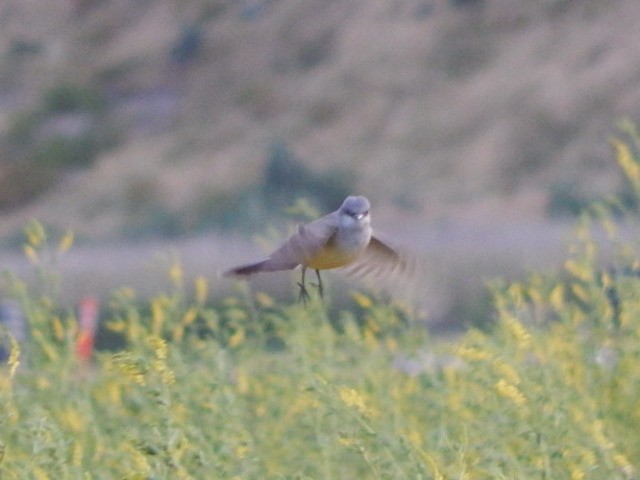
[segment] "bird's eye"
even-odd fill
[[[366,217],[369,213],[369,210],[368,210],[364,212],[364,214]]]

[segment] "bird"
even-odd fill
[[[352,196],[347,197],[336,211],[305,225],[298,226],[297,232],[266,258],[256,262],[238,266],[224,272],[222,276],[243,278],[261,272],[271,272],[291,270],[301,266],[300,293],[300,300],[306,305],[309,295],[305,281],[306,269],[313,269],[316,275],[319,297],[323,298],[324,291],[320,270],[343,268],[352,276],[363,276],[389,274],[404,270],[407,265],[406,259],[393,248],[373,235],[371,226],[370,203],[366,196]]]

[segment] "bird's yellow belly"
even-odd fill
[[[347,252],[341,251],[332,246],[333,247],[326,247],[312,257],[307,260],[306,266],[314,269],[321,270],[337,268],[345,266],[354,261],[358,256],[360,252]]]

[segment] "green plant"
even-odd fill
[[[33,335],[23,344],[9,341],[10,353],[0,375],[0,476],[4,479],[148,478],[169,479],[230,478],[256,479],[303,478],[447,479],[458,478],[630,479],[638,477],[640,414],[636,403],[640,395],[640,281],[636,275],[637,242],[619,234],[609,204],[594,204],[579,220],[562,270],[556,274],[534,273],[517,283],[493,282],[494,322],[445,343],[429,337],[425,328],[403,309],[354,291],[352,307],[335,313],[316,300],[307,307],[277,302],[265,294],[244,289],[237,295],[211,302],[206,278],[186,279],[178,261],[169,264],[167,287],[145,302],[125,287],[113,292],[104,315],[106,328],[123,338],[120,349],[97,351],[92,366],[83,363],[73,355],[77,329],[74,313],[59,306],[56,293],[63,281],[43,261],[70,245],[69,237],[51,248],[50,237],[37,222],[29,225],[24,250],[39,271],[40,284],[34,290],[13,275],[6,276],[3,290],[21,301]],[[640,163],[626,142],[613,140],[617,160],[633,186],[640,186]],[[615,268],[602,268],[600,251],[606,245]]]
[[[6,147],[5,167],[0,176],[0,208],[11,208],[28,202],[49,189],[70,169],[86,167],[91,164],[100,152],[115,144],[117,140],[115,131],[106,119],[107,102],[98,90],[85,86],[70,84],[60,84],[51,88],[42,95],[38,104],[32,109],[18,113],[11,117],[8,131],[2,142]]]
[[[102,93],[98,90],[85,85],[66,83],[53,86],[42,95],[41,106],[44,114],[81,113],[86,113],[101,114],[105,112],[107,105],[106,100]]]

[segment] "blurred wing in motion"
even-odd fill
[[[345,273],[350,276],[358,278],[364,278],[388,279],[399,276],[411,276],[416,273],[417,263],[415,260],[403,255],[377,238],[372,236],[370,242],[365,251],[359,258],[350,265],[344,268]]]

